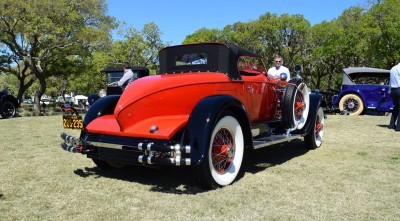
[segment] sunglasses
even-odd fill
[[[275,61],[275,63],[281,63],[281,61]]]

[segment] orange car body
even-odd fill
[[[92,121],[85,129],[90,133],[106,134],[120,136],[137,137],[159,139],[169,139],[179,130],[186,125],[194,106],[202,99],[210,96],[225,95],[230,95],[239,99],[248,111],[250,121],[254,123],[273,120],[276,112],[277,92],[277,84],[275,79],[270,79],[262,72],[252,76],[242,76],[244,80],[231,80],[225,74],[219,73],[207,73],[202,72],[190,74],[176,74],[151,76],[139,79],[129,85],[121,96],[112,115],[108,115],[102,116]],[[159,129],[157,133],[150,133],[150,128],[156,123]]]

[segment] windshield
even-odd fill
[[[239,72],[242,74],[264,74],[266,73],[266,69],[262,61],[262,59],[254,57],[251,57],[243,56],[238,59],[238,64],[237,62]]]

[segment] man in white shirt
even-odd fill
[[[280,78],[280,74],[282,73],[286,73],[287,77],[287,81],[291,80],[290,79],[290,74],[289,69],[284,66],[283,65],[283,60],[282,56],[278,55],[276,55],[275,54],[274,59],[275,66],[269,69],[268,72],[268,76],[278,79]]]
[[[394,106],[389,126],[390,129],[395,129],[395,131],[400,131],[400,114],[399,116],[400,110],[400,63],[399,63],[393,67],[390,71],[389,94],[390,92],[393,102]],[[397,124],[396,126],[396,122],[397,120]]]
[[[119,80],[117,84],[122,87],[123,87],[123,89],[129,85],[131,83],[138,78],[137,73],[133,73],[129,64],[130,63],[125,63],[123,69],[124,69],[124,73],[123,77]]]

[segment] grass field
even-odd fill
[[[400,133],[387,129],[389,116],[352,116],[330,115],[326,119],[324,143],[321,148],[310,151],[304,150],[302,142],[294,142],[246,153],[244,164],[244,175],[231,186],[211,191],[200,189],[192,177],[190,168],[177,168],[155,169],[131,167],[112,171],[100,171],[91,160],[82,155],[69,153],[60,148],[61,139],[59,135],[62,131],[61,116],[27,117],[0,120],[0,220],[196,220],[400,220]],[[78,131],[70,131],[71,134],[78,135]]]

